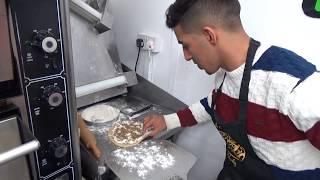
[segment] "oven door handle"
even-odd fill
[[[36,151],[40,146],[40,144],[38,140],[35,140],[28,142],[17,147],[0,154],[0,166],[10,161],[23,156],[32,152]]]
[[[39,149],[40,145],[40,142],[32,135],[31,131],[27,128],[25,124],[18,119],[17,118],[13,118],[17,120],[20,126],[20,127],[25,134],[32,138],[32,140],[20,145],[16,147],[6,151],[0,154],[0,166],[6,163],[23,156],[35,151]]]

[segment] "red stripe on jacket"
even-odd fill
[[[320,150],[320,134],[319,136],[320,128],[320,122],[317,122],[313,127],[306,132],[306,135],[310,141],[314,146]]]
[[[279,141],[290,142],[307,139],[305,133],[297,129],[289,117],[284,115],[275,109],[270,109],[260,105],[254,103],[248,102],[248,113],[247,126],[248,134],[257,137],[272,141]],[[220,116],[226,123],[234,122],[238,118],[239,106],[239,100],[232,98],[228,96],[223,93],[217,96],[216,103],[217,107],[216,111]]]
[[[276,141],[291,142],[300,140],[304,140],[308,138],[312,144],[316,147],[320,149],[320,136],[317,135],[320,130],[320,123],[318,123],[312,128],[305,133],[299,130],[295,127],[293,123],[288,116],[284,115],[275,109],[266,108],[266,107],[249,102],[248,107],[248,120],[247,124],[248,134],[257,137],[272,141]],[[223,93],[221,93],[216,100],[217,100],[217,108],[216,112],[224,119],[226,123],[235,122],[233,121],[237,120],[239,109],[239,100],[232,98],[228,96]],[[182,127],[191,126],[197,124],[197,122],[194,117],[189,108],[177,112]],[[213,97],[214,97],[216,93],[213,93]]]
[[[177,113],[178,116],[182,127],[191,126],[197,124],[197,122],[194,117],[191,111],[189,111],[191,110],[187,108],[183,110],[182,110]]]

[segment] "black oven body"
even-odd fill
[[[79,139],[76,118],[76,111],[72,63],[71,42],[70,42],[68,0],[6,0],[7,8],[10,18],[11,34],[12,48],[16,55],[13,55],[14,79],[0,83],[1,93],[0,99],[4,99],[21,93],[24,97],[27,113],[29,127],[33,134],[39,141],[41,146],[31,159],[33,162],[34,179],[41,179],[45,180],[49,179],[58,180],[81,179],[80,166]]]

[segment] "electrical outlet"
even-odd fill
[[[152,53],[159,53],[161,49],[161,40],[158,36],[145,33],[140,33],[137,35],[137,39],[139,38],[143,40],[144,45],[142,49],[142,50],[154,52]]]

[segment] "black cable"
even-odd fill
[[[134,67],[136,73],[137,71],[137,66],[139,59],[141,48],[142,47],[139,47],[138,52],[137,59],[135,65],[135,69]]]
[[[139,59],[141,49],[144,45],[143,39],[140,39],[140,38],[136,40],[136,45],[138,48],[138,52],[137,59],[135,64],[135,68],[134,69],[136,73],[137,71],[137,66]]]

